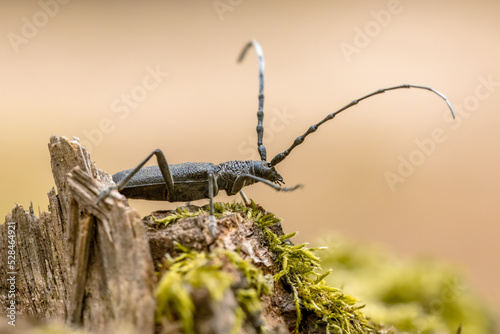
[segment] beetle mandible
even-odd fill
[[[253,46],[258,56],[259,72],[259,87],[257,121],[257,148],[262,161],[244,161],[234,160],[218,164],[198,162],[192,162],[177,164],[168,164],[163,152],[157,149],[150,154],[135,168],[119,172],[113,175],[113,181],[117,184],[103,190],[98,198],[98,203],[110,194],[111,190],[116,189],[128,198],[176,202],[182,201],[186,202],[208,198],[210,203],[209,230],[215,238],[217,230],[213,204],[213,197],[217,195],[220,190],[225,190],[228,195],[235,195],[240,192],[245,202],[249,202],[241,189],[259,181],[279,191],[293,191],[302,185],[297,185],[293,187],[281,187],[283,180],[282,176],[276,171],[275,166],[286,158],[294,148],[301,144],[307,136],[314,132],[324,123],[330,120],[343,111],[370,97],[392,90],[404,88],[414,88],[427,90],[436,94],[446,102],[454,119],[454,111],[448,99],[441,93],[429,87],[409,84],[380,89],[353,101],[336,111],[327,115],[324,119],[308,128],[306,132],[296,138],[289,148],[273,157],[269,163],[267,159],[267,155],[263,140],[264,129],[263,125],[264,83],[264,61],[262,48],[257,41],[252,40],[245,46],[240,55],[238,62],[243,60],[248,50]],[[158,166],[144,166],[152,156],[156,156]]]

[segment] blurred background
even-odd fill
[[[424,90],[396,90],[367,100],[326,123],[277,167],[288,185],[303,183],[306,187],[292,193],[277,193],[260,183],[246,189],[247,195],[283,219],[286,232],[299,231],[296,242],[310,241],[336,232],[363,243],[380,244],[404,256],[427,255],[455,263],[467,274],[468,289],[478,291],[489,305],[500,309],[499,211],[500,165],[499,144],[500,50],[498,46],[500,3],[496,1],[388,1],[247,1],[243,0],[185,1],[116,1],[43,0],[0,2],[0,74],[0,155],[3,161],[0,172],[0,210],[5,216],[16,203],[47,210],[47,193],[53,185],[47,146],[51,134],[80,137],[99,167],[110,173],[133,167],[155,148],[162,149],[169,163],[200,161],[217,163],[230,160],[258,159],[255,134],[258,86],[258,63],[253,49],[242,64],[235,63],[241,50],[250,39],[257,39],[263,47],[266,64],[264,139],[269,159],[289,146],[307,128],[354,99],[378,89],[405,83],[430,86],[446,95],[457,110],[457,119],[452,122],[446,104],[437,96]],[[179,203],[129,201],[143,216],[156,209],[175,208]],[[218,195],[219,201],[241,200]]]

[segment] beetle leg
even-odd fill
[[[242,191],[244,190],[240,190],[240,194],[245,204],[248,205],[250,204],[250,202],[248,198],[244,192]]]
[[[166,185],[169,194],[173,194],[174,188],[174,182],[166,159],[162,151],[157,149],[150,154],[138,165],[128,174],[124,178],[120,180],[116,186],[112,186],[102,191],[98,198],[97,203],[98,203],[106,197],[107,197],[112,189],[116,189],[120,191],[125,187],[130,180],[148,161],[154,155],[156,155],[158,165]]]
[[[213,173],[214,172],[209,172],[208,177],[208,186],[209,204],[210,208],[209,219],[209,229],[213,237],[216,238],[217,230],[216,220],[214,214],[214,207],[213,203],[214,187],[215,179]]]
[[[284,192],[293,191],[303,186],[299,184],[298,184],[292,187],[282,187],[273,183],[270,181],[263,178],[259,177],[249,174],[239,174],[241,175],[237,178],[240,179],[252,179],[259,182],[263,183],[273,188],[278,191],[286,191]]]
[[[245,174],[241,173],[236,179],[232,187],[230,192],[227,192],[229,196],[235,195],[239,192],[241,193],[242,188],[246,186],[246,181],[250,181],[250,179],[263,183],[269,186],[278,191],[284,191],[286,192],[295,190],[303,186],[299,184],[292,187],[281,187],[277,185],[266,179],[249,174]],[[243,199],[245,200],[246,195]]]

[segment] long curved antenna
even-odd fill
[[[264,133],[263,120],[264,114],[263,112],[264,96],[263,92],[264,88],[264,73],[263,75],[265,65],[264,61],[262,48],[258,42],[252,39],[244,48],[241,53],[238,59],[239,64],[244,58],[248,50],[252,45],[255,49],[258,57],[259,67],[259,93],[258,97],[259,101],[259,108],[257,113],[258,123],[256,128],[258,137],[257,143],[258,151],[262,161],[266,161],[267,157],[265,145],[264,147],[263,142],[263,131]]]
[[[396,86],[393,87],[380,89],[367,95],[353,101],[335,112],[331,113],[327,116],[321,121],[314,125],[310,126],[308,130],[304,134],[300,136],[295,139],[293,144],[286,150],[276,155],[271,161],[271,165],[274,166],[284,160],[296,146],[300,145],[308,135],[316,131],[319,126],[328,121],[332,119],[338,114],[347,109],[355,105],[359,102],[375,95],[381,94],[387,91],[404,88],[412,88],[423,89],[428,90],[436,94],[444,100],[447,104],[454,119],[455,117],[454,111],[450,103],[446,97],[441,93],[429,87],[407,84]]]

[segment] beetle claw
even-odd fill
[[[98,204],[102,201],[107,197],[110,195],[111,190],[114,190],[118,188],[115,186],[111,186],[107,188],[103,190],[102,190],[97,199],[97,204]]]
[[[217,233],[218,231],[215,216],[211,215],[209,217],[209,229],[211,233],[214,238],[217,238]]]

